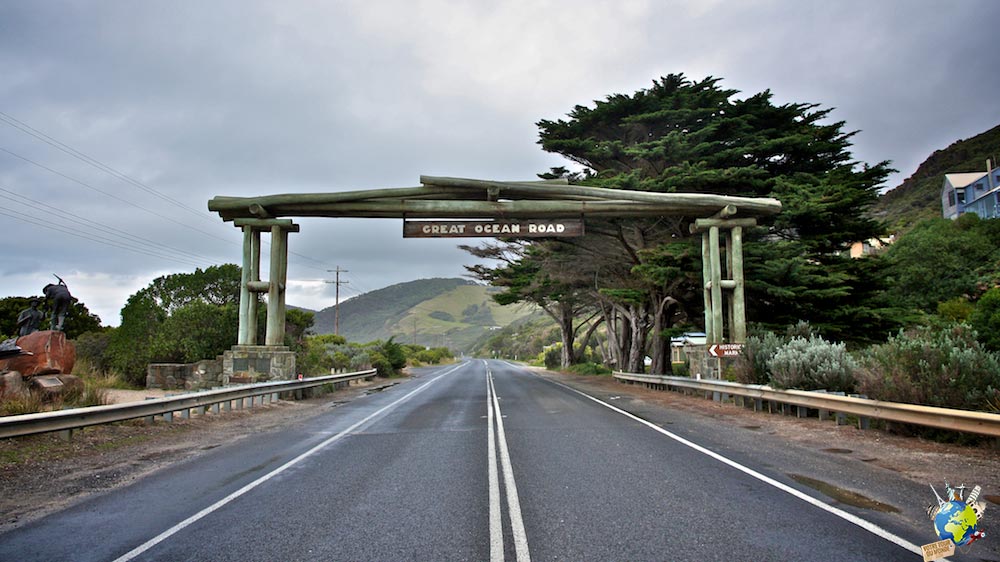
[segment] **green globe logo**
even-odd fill
[[[964,546],[970,542],[976,532],[978,523],[977,515],[971,506],[961,501],[949,501],[942,504],[933,519],[935,529],[939,538],[943,540],[949,539],[958,546]]]

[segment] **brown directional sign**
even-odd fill
[[[484,221],[424,221],[404,220],[404,238],[461,238],[466,237],[527,238],[550,237],[572,237],[584,235],[584,222],[579,219],[567,219],[565,220],[506,220]]]
[[[740,355],[743,347],[743,343],[732,343],[730,344],[711,344],[708,349],[709,356],[717,357],[735,357]]]

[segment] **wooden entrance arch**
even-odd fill
[[[708,343],[743,342],[746,336],[742,240],[743,228],[755,225],[757,217],[776,214],[782,209],[779,201],[772,198],[753,198],[697,193],[657,193],[607,189],[568,185],[566,181],[512,182],[421,176],[419,187],[327,193],[280,194],[255,197],[216,197],[209,201],[208,208],[244,231],[243,266],[238,346],[255,346],[257,298],[251,298],[252,293],[268,293],[265,346],[281,346],[285,321],[284,299],[287,268],[287,235],[300,229],[289,217],[351,217],[417,219],[535,219],[682,216],[695,217],[692,233],[702,233],[705,322]],[[268,281],[260,281],[260,233],[270,232],[271,249]]]

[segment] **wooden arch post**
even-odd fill
[[[237,345],[223,354],[223,384],[292,379],[295,375],[295,354],[284,345],[286,311],[285,302],[288,257],[288,233],[299,231],[299,226],[289,219],[259,218],[237,218],[232,223],[243,230],[242,270]],[[258,294],[267,293],[266,329],[264,345],[257,345],[257,330]],[[267,281],[261,281],[261,235],[264,231],[269,233],[271,246]]]
[[[708,345],[725,343],[727,334],[729,343],[746,343],[746,321],[745,288],[743,265],[743,228],[757,225],[755,218],[732,219],[724,218],[696,219],[691,228],[692,233],[702,232],[703,285],[705,309],[705,330]]]
[[[238,345],[256,345],[256,333],[257,293],[264,293],[268,294],[266,330],[264,346],[279,346],[283,344],[285,324],[285,291],[287,279],[288,249],[287,241],[289,232],[298,232],[300,227],[289,219],[235,219],[234,225],[242,228],[244,233],[238,340]],[[261,239],[260,235],[264,230],[270,233],[271,246],[268,281],[260,281],[260,251]]]

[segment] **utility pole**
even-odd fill
[[[342,270],[338,264],[335,270],[326,270],[329,272],[335,272],[335,281],[325,281],[328,283],[335,283],[335,335],[339,335],[339,291],[340,285],[350,283],[347,281],[340,281],[340,273],[347,273],[349,270]]]

